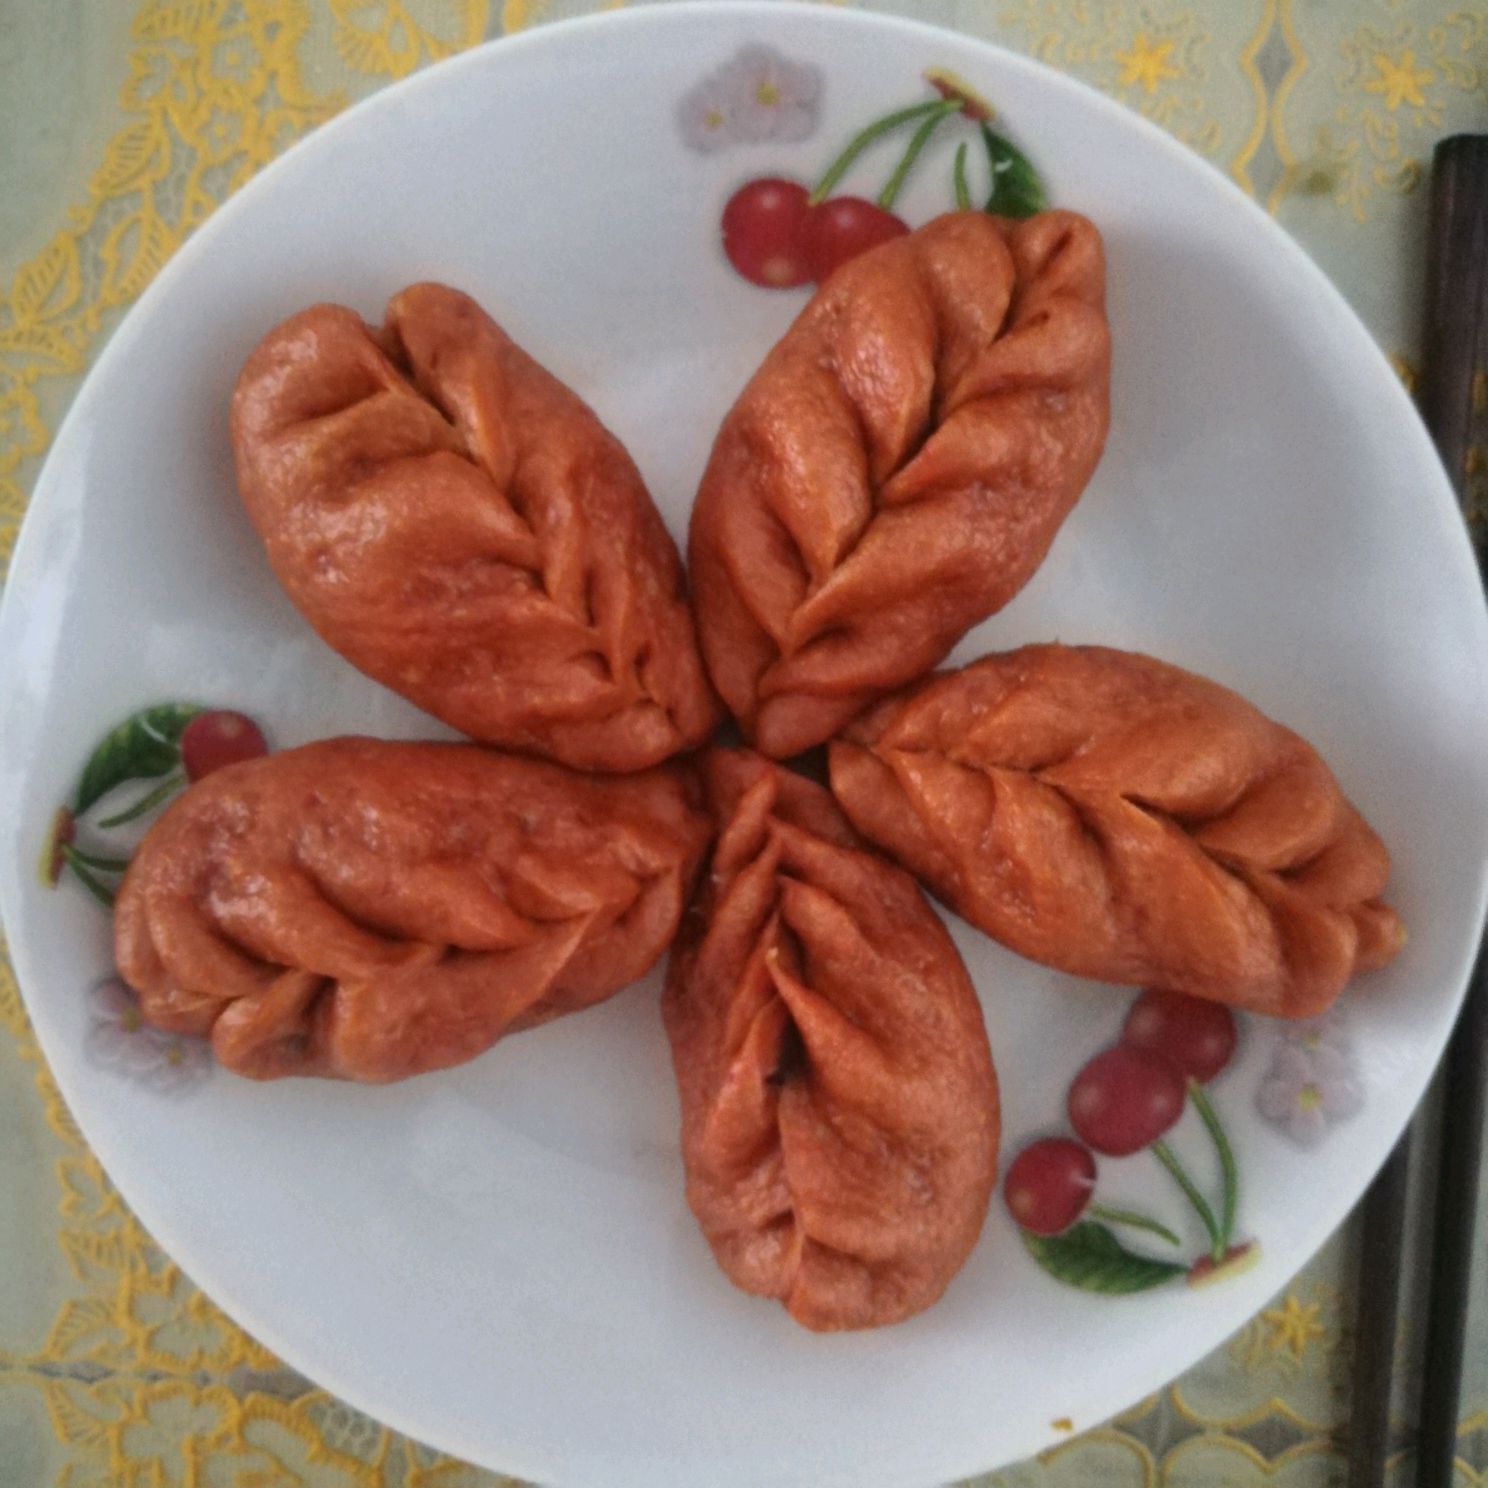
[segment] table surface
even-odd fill
[[[616,4],[582,0],[0,0],[0,565],[60,416],[120,315],[193,227],[272,155],[358,97],[480,39]],[[0,1485],[368,1485],[428,1488],[508,1482],[402,1438],[321,1391],[237,1329],[154,1245],[113,1189],[63,1106],[0,958]],[[1488,6],[1432,0],[868,0],[864,7],[912,14],[994,40],[1081,76],[1169,129],[1264,203],[1338,282],[1409,385],[1415,379],[1429,152],[1442,135],[1488,128]],[[1253,1485],[1300,1488],[1343,1482],[1357,1230],[1351,1222],[1248,1325],[1194,1369],[1117,1420],[979,1482],[1009,1485]],[[1469,1364],[1461,1408],[1456,1485],[1488,1485],[1488,1241],[1482,1241],[1470,1312]],[[1429,1174],[1415,1163],[1401,1359],[1417,1357]],[[1398,1380],[1392,1482],[1410,1482],[1409,1424],[1430,1378],[1403,1367]],[[1470,465],[1488,505],[1488,452]]]

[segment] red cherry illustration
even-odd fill
[[[1186,1077],[1205,1084],[1227,1066],[1236,1048],[1237,1032],[1234,1016],[1227,1006],[1166,989],[1152,988],[1143,991],[1130,1008],[1121,1036],[1123,1044],[1165,1058]]]
[[[268,749],[264,736],[251,719],[238,711],[212,710],[197,715],[185,726],[180,743],[182,761],[188,780],[195,781],[224,766],[265,755]]]
[[[865,198],[853,196],[838,196],[820,202],[810,208],[806,218],[803,237],[804,252],[811,276],[819,283],[827,278],[836,268],[870,249],[910,231],[908,225],[894,213]]]
[[[1170,1129],[1183,1113],[1186,1090],[1182,1075],[1172,1064],[1142,1049],[1120,1044],[1097,1054],[1081,1069],[1070,1086],[1067,1107],[1071,1123],[1079,1137],[1097,1152],[1112,1156],[1126,1156],[1150,1145]]]
[[[809,212],[807,188],[797,182],[773,177],[748,182],[730,197],[723,210],[721,222],[724,251],[738,273],[753,284],[771,288],[788,288],[806,283],[811,277],[803,242],[804,225]]]
[[[1004,1185],[1004,1199],[1015,1222],[1039,1236],[1061,1233],[1076,1221],[1089,1203],[1096,1179],[1096,1163],[1089,1149],[1070,1139],[1051,1138],[1036,1141],[1019,1153],[1008,1169]]]

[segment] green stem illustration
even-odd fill
[[[102,821],[98,824],[101,829],[109,829],[128,823],[147,813],[185,784],[185,776],[178,774],[173,774],[138,801],[123,811]]]
[[[113,892],[94,876],[82,859],[82,855],[68,843],[61,848],[63,856],[79,880],[90,893],[106,907],[112,910],[114,899]]]
[[[1120,1224],[1156,1235],[1175,1247],[1181,1245],[1180,1237],[1160,1222],[1137,1211],[1095,1203],[1087,1206],[1086,1213],[1091,1217],[1109,1224]]]
[[[1238,1172],[1233,1150],[1216,1112],[1203,1089],[1197,1081],[1189,1079],[1189,1093],[1195,1107],[1215,1146],[1220,1163],[1222,1179],[1222,1193],[1220,1223],[1223,1243],[1227,1247],[1233,1237],[1238,1195]]]
[[[1163,1140],[1159,1139],[1151,1143],[1151,1150],[1177,1183],[1202,1221],[1211,1241],[1211,1253],[1216,1265],[1223,1259],[1226,1247],[1226,1240],[1213,1210],[1183,1169],[1176,1156]]]
[[[125,858],[114,858],[98,856],[69,845],[71,859],[75,864],[79,862],[91,869],[111,873],[122,873],[128,866],[129,860]]]
[[[878,197],[878,205],[885,210],[891,209],[911,169],[940,123],[952,114],[960,111],[960,103],[956,101],[943,101],[928,112],[912,136],[901,159]]]
[[[964,141],[957,148],[954,162],[953,173],[956,206],[965,211],[972,206],[966,169],[966,163],[969,145]]]
[[[863,151],[878,138],[905,123],[944,108],[945,101],[937,98],[896,111],[867,126],[851,139],[845,148],[831,164],[809,196],[809,205],[816,205],[823,201]]]

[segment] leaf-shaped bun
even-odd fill
[[[471,746],[338,738],[223,768],[193,785],[148,832],[125,875],[115,906],[115,956],[121,976],[138,992],[145,1020],[172,1031],[208,1036],[221,1064],[256,1079],[302,1074],[384,1082],[470,1060],[505,1034],[596,1003],[648,971],[674,936],[709,829],[691,775],[673,766],[621,778],[582,776],[548,763],[504,756]]]
[[[1382,902],[1389,856],[1310,744],[1214,682],[1145,656],[1103,648],[1041,645],[987,657],[878,706],[831,746],[831,786],[856,828],[917,875],[962,916],[1018,953],[1067,972],[1109,982],[1156,985],[1274,1015],[1310,1017],[1330,1006],[1352,974],[1385,964],[1405,941],[1400,918]]]
[[[392,298],[380,333],[343,306],[315,305],[274,328],[248,358],[233,398],[232,429],[240,493],[282,586],[322,638],[360,669],[473,738],[587,768],[629,770],[647,767],[707,737],[718,714],[700,661],[679,558],[629,454],[576,395],[531,359],[467,296],[438,284],[419,284]]]
[[[663,1004],[680,1094],[688,1199],[722,1269],[744,1291],[780,1299],[797,1322],[818,1330],[867,1327],[907,1318],[938,1298],[977,1239],[996,1176],[998,1094],[979,1003],[949,935],[910,877],[864,848],[822,788],[751,753],[716,750],[703,767],[719,834],[709,875],[672,954]]]
[[[703,652],[717,690],[760,750],[782,758],[825,740],[879,695],[919,677],[939,662],[967,629],[1006,604],[1031,577],[1097,464],[1108,424],[1109,337],[1104,312],[1104,260],[1100,235],[1083,216],[1055,211],[1012,223],[969,211],[949,214],[864,254],[833,274],[768,356],[723,422],[690,521],[689,562]]]

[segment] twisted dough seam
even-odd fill
[[[949,672],[884,703],[851,726],[830,748],[833,790],[858,829],[914,872],[960,914],[1011,948],[1037,961],[1098,980],[1164,986],[1282,1016],[1310,1016],[1329,1006],[1352,975],[1385,964],[1404,943],[1400,919],[1382,901],[1389,856],[1309,744],[1224,688],[1149,658],[1097,647],[1030,646]]]
[[[704,656],[719,693],[760,750],[780,758],[823,741],[877,696],[922,674],[940,660],[966,629],[1007,603],[1034,572],[1096,465],[1107,426],[1109,365],[1102,244],[1094,226],[1072,213],[1050,213],[1016,224],[962,211],[856,258],[827,281],[765,361],[723,421],[699,490],[689,534],[689,564]]]
[[[465,746],[335,739],[223,769],[197,783],[154,824],[133,858],[115,904],[115,956],[122,977],[137,990],[145,1020],[174,1031],[210,1038],[220,1063],[257,1079],[311,1073],[378,1082],[460,1063],[505,1035],[597,1002],[645,973],[674,936],[708,832],[689,773],[673,766],[625,777],[582,777],[560,767]]]
[[[976,1241],[996,1174],[998,1090],[976,995],[945,930],[910,878],[865,849],[822,789],[748,752],[714,750],[703,764],[718,833],[711,871],[674,947],[662,1004],[682,1106],[682,1141],[690,1204],[722,1270],[744,1291],[779,1299],[797,1321],[814,1330],[865,1327],[901,1320],[938,1298]]]
[[[634,771],[706,738],[719,711],[703,670],[678,555],[630,456],[579,398],[526,354],[469,298],[441,285],[421,283],[394,296],[379,332],[343,306],[315,305],[272,329],[245,362],[233,398],[232,430],[240,493],[284,590],[324,640],[360,669],[472,737],[588,768]]]

